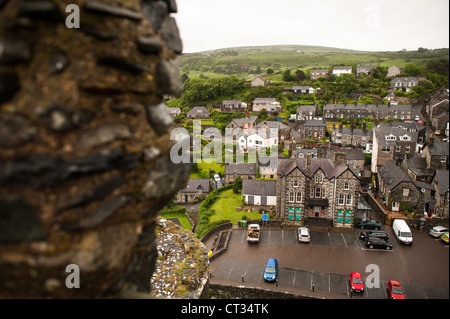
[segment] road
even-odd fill
[[[352,295],[357,297],[375,299],[386,298],[385,288],[388,280],[397,280],[403,284],[408,298],[428,299],[442,299],[449,298],[449,254],[448,245],[431,237],[427,234],[419,231],[413,231],[414,241],[413,246],[403,246],[397,242],[389,228],[394,249],[390,251],[366,249],[362,241],[358,240],[359,229],[353,234],[326,232],[311,232],[311,243],[307,244],[299,243],[296,239],[296,230],[262,229],[261,242],[256,245],[247,244],[244,230],[234,229],[227,251],[211,263],[211,271],[214,277],[212,281],[217,280],[226,280],[232,283],[250,285],[254,283],[269,289],[275,285],[263,281],[262,274],[265,263],[270,256],[278,259],[280,266],[279,280],[278,285],[312,291],[313,287],[317,291],[339,294],[350,298],[350,292],[348,286],[348,275],[353,271],[360,272],[365,279],[372,271],[366,267],[373,264],[379,267],[380,288],[367,289],[362,295]]]

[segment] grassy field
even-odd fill
[[[210,210],[215,210],[215,214],[210,217],[210,222],[226,219],[224,220],[230,220],[233,224],[237,224],[239,220],[241,220],[243,215],[247,215],[248,219],[253,219],[257,220],[261,219],[261,214],[257,212],[240,212],[236,211],[236,207],[240,207],[242,205],[241,194],[234,193],[232,189],[230,189],[221,193],[220,198],[211,206]]]
[[[298,69],[304,70],[323,66],[328,67],[338,64],[366,65],[371,64],[375,65],[404,67],[406,63],[410,62],[419,66],[427,63],[430,59],[439,58],[448,58],[446,52],[429,53],[423,54],[416,51],[382,52],[368,51],[369,52],[326,47],[294,45],[278,45],[273,46],[243,47],[217,50],[197,53],[183,54],[178,58],[181,73],[188,73],[191,78],[203,75],[209,78],[227,74],[234,74],[240,77],[246,77],[253,73],[258,66],[263,72],[263,76],[267,76],[266,72],[268,68],[272,68],[276,73],[288,68],[294,71]],[[269,75],[268,80],[281,81],[281,74]],[[232,54],[225,51],[232,51]]]
[[[166,219],[174,218],[178,218],[182,226],[180,226],[184,229],[190,230],[192,226],[189,220],[185,215],[184,213],[165,213],[160,216]]]

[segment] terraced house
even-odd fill
[[[359,200],[359,193],[360,181],[357,172],[345,165],[345,155],[341,156],[339,161],[333,161],[329,159],[313,158],[308,153],[306,158],[280,161],[277,172],[277,211],[281,219],[300,222],[311,221],[330,223],[335,227],[351,227],[355,218]]]
[[[378,104],[361,104],[353,103],[351,104],[325,104],[323,108],[323,113],[326,121],[332,121],[338,118],[350,119],[365,118],[372,118],[382,120],[388,119],[409,120],[414,120],[414,112],[411,105],[400,105]]]

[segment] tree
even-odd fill
[[[268,68],[266,73],[269,74],[273,74],[274,72],[275,71],[271,68]]]
[[[236,193],[240,193],[242,188],[242,178],[240,176],[236,176],[236,177],[233,184],[233,192]]]
[[[420,73],[420,69],[414,64],[412,63],[406,63],[404,68],[403,73],[404,73],[410,76],[419,76],[421,72]]]
[[[301,70],[297,70],[296,73],[295,78],[297,82],[300,82],[305,80],[306,78],[305,72]]]
[[[283,77],[282,78],[284,82],[290,82],[294,79],[293,78],[291,74],[291,72],[288,68],[283,74]]]

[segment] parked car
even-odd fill
[[[420,119],[419,115],[416,115],[414,119],[417,123]]]
[[[389,236],[387,232],[385,231],[374,230],[371,230],[367,231],[361,232],[359,238],[363,240],[364,240],[369,237],[375,237],[387,240],[389,239]]]
[[[406,299],[406,297],[403,289],[401,285],[398,281],[396,281],[390,280],[392,281],[388,281],[387,286],[388,297],[391,299]]]
[[[449,232],[449,228],[444,226],[434,226],[429,232],[430,235],[436,238],[440,238],[444,233],[448,233]]]
[[[441,133],[441,131],[440,130],[436,130],[435,133],[435,135],[440,135]]]
[[[277,277],[279,268],[278,263],[278,261],[274,258],[269,258],[264,269],[264,274],[263,276],[266,281],[275,281]]]
[[[443,138],[442,141],[443,142],[449,142],[449,137],[445,137],[447,138]]]
[[[299,227],[298,230],[298,241],[300,242],[304,242],[309,243],[310,241],[310,232],[308,228],[306,227]]]
[[[442,241],[443,241],[448,244],[449,242],[449,232],[448,232],[444,234],[440,237]]]
[[[363,292],[364,290],[364,283],[361,274],[357,272],[352,272],[349,277],[350,287],[351,287],[351,291],[358,292]]]
[[[393,223],[393,230],[395,235],[400,243],[412,245],[413,241],[413,236],[411,231],[405,220],[401,219],[395,219]]]
[[[366,240],[365,246],[371,249],[375,248],[382,249],[391,250],[393,247],[392,243],[389,243],[391,242],[379,238],[373,237],[374,238],[370,237]]]
[[[381,229],[381,224],[378,222],[374,220],[365,220],[367,221],[362,221],[358,223],[357,227],[364,229],[368,229],[379,230]]]

